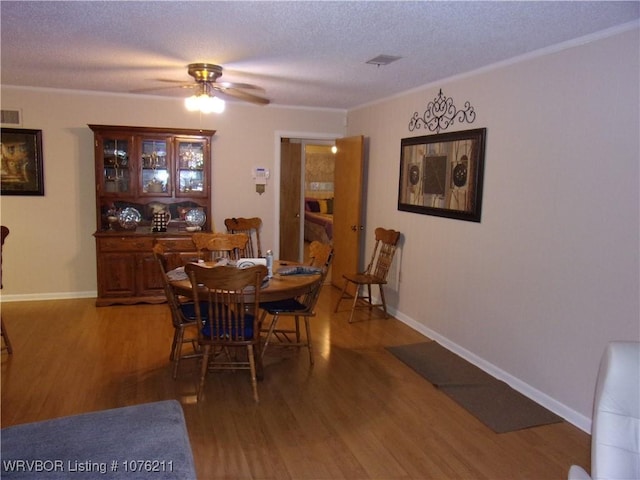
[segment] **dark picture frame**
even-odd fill
[[[43,160],[42,151],[42,130],[1,128],[0,151],[0,195],[44,196]]]
[[[481,222],[481,214],[486,136],[486,128],[461,131],[401,139],[400,169],[398,197],[398,210],[476,222]]]

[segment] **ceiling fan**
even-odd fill
[[[224,69],[219,65],[207,63],[190,63],[188,67],[188,73],[196,82],[186,82],[164,79],[159,81],[176,83],[180,85],[168,87],[147,88],[136,91],[148,91],[166,88],[190,88],[195,90],[193,96],[186,98],[185,103],[187,109],[207,113],[211,111],[218,113],[225,109],[223,98],[229,97],[260,105],[266,105],[270,103],[268,99],[245,90],[264,90],[259,87],[251,84],[241,83],[217,82],[222,75]]]

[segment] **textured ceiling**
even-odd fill
[[[138,89],[171,86],[162,80],[190,81],[185,66],[192,62],[212,62],[224,66],[222,81],[252,83],[264,88],[264,93],[274,104],[348,109],[415,88],[614,27],[638,22],[640,7],[639,1],[498,2],[488,1],[458,2],[364,2],[236,2],[119,2],[1,1],[1,82],[6,85],[59,88],[139,95]],[[403,57],[387,66],[368,65],[366,61],[381,54]],[[181,97],[190,94],[179,87],[143,93]]]

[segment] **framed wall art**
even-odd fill
[[[401,139],[401,146],[398,202],[398,210],[476,222],[480,222],[481,215],[486,128]]]
[[[44,195],[42,144],[42,130],[2,128],[0,144],[0,195],[25,195],[40,196]]]

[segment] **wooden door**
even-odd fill
[[[300,241],[301,221],[301,193],[302,171],[302,147],[300,143],[291,143],[284,139],[281,143],[281,167],[280,190],[280,228],[279,259],[299,262],[301,249]]]
[[[336,140],[337,151],[335,165],[334,194],[334,230],[333,234],[334,252],[331,280],[332,284],[341,288],[343,284],[342,274],[356,272],[361,268],[360,259],[361,236],[364,228],[362,224],[362,195],[364,176],[364,136],[356,136]]]

